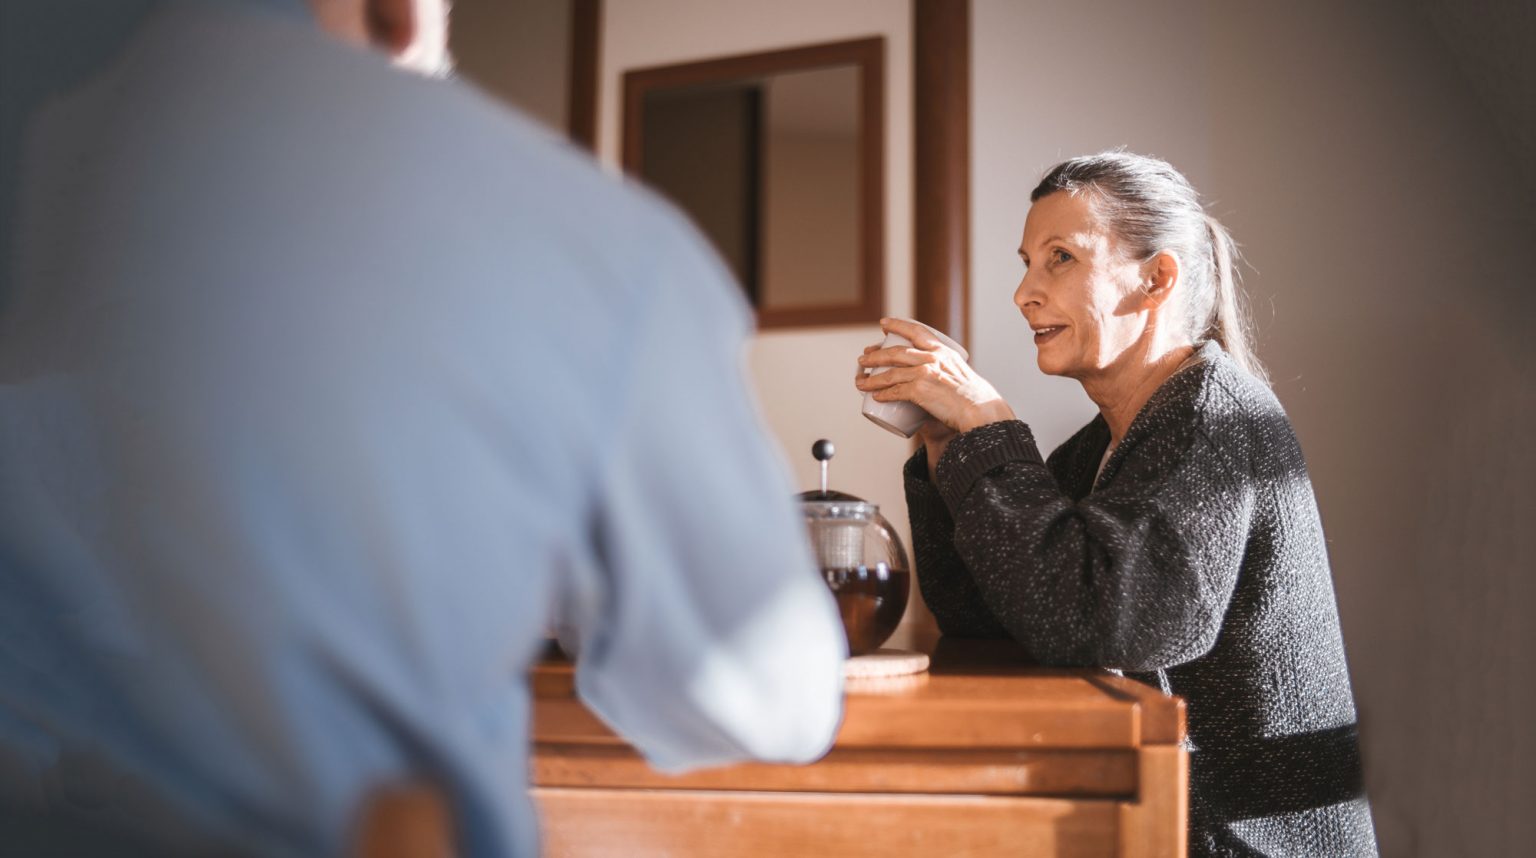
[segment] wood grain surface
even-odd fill
[[[573,665],[560,660],[545,661],[533,671],[535,748],[530,770],[550,855],[786,856],[809,855],[1125,856],[1175,858],[1186,853],[1188,754],[1178,745],[1185,735],[1184,704],[1138,682],[1097,669],[1054,669],[1035,666],[1009,641],[940,641],[928,671],[904,683],[848,686],[844,721],[832,751],[811,766],[747,764],[674,775],[658,773],[575,699]]]

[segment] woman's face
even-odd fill
[[[1039,368],[1047,374],[1083,379],[1111,370],[1146,330],[1141,274],[1142,266],[1124,256],[1118,241],[1101,220],[1088,196],[1056,192],[1039,199],[1028,213],[1019,253],[1027,269],[1013,299],[1033,330]]]

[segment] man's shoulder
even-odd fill
[[[600,283],[608,293],[628,282],[665,280],[645,270],[663,264],[695,264],[707,253],[683,217],[654,194],[599,167],[592,156],[465,81],[428,79],[393,68],[384,57],[337,43],[300,16],[182,3],[171,19],[149,29],[124,64],[134,103],[150,107],[129,131],[162,174],[176,178],[197,206],[217,213],[197,225],[198,231],[241,242],[332,242],[338,253],[354,245],[401,253],[391,246],[406,245],[415,259],[445,258],[462,275],[475,273],[457,261],[473,257],[484,277],[509,277],[522,268],[561,269],[563,280]],[[204,182],[187,180],[197,166],[178,154],[186,151],[221,167]]]
[[[222,154],[246,162],[230,164],[232,169],[267,169],[280,179],[307,162],[325,168],[308,173],[321,187],[295,188],[310,193],[370,186],[404,218],[433,202],[433,196],[451,196],[462,219],[516,211],[531,212],[542,230],[572,228],[589,232],[622,225],[634,230],[650,225],[649,241],[666,240],[665,206],[633,184],[602,171],[587,153],[466,81],[428,79],[393,67],[385,57],[338,43],[302,17],[231,4],[179,4],[141,39],[139,65],[153,70],[137,77],[165,107],[154,116],[177,129],[209,136]],[[455,218],[451,210],[431,213]]]
[[[437,212],[473,232],[500,232],[501,242],[521,253],[552,253],[569,256],[567,270],[616,287],[621,283],[644,282],[647,288],[690,288],[699,282],[688,269],[710,269],[715,257],[686,217],[675,206],[634,179],[609,171],[587,152],[531,118],[507,106],[465,81],[396,80],[389,99],[410,107],[429,128],[419,133],[396,125],[382,130],[393,137],[383,148],[415,172],[405,202],[443,192]],[[356,169],[390,171],[386,165],[361,163]]]

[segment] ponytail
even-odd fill
[[[1205,221],[1211,248],[1212,269],[1211,274],[1214,303],[1205,336],[1215,341],[1245,370],[1263,382],[1268,383],[1267,373],[1255,354],[1252,346],[1251,326],[1243,299],[1236,262],[1240,256],[1237,247],[1226,228],[1215,218],[1206,214]]]

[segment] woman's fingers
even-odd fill
[[[924,373],[937,369],[945,358],[942,344],[935,340],[926,327],[899,319],[884,319],[881,324],[886,333],[894,332],[908,339],[913,345],[884,348],[883,343],[866,346],[857,361],[855,387],[864,392],[887,391],[891,388],[913,383]],[[906,398],[899,394],[875,396],[882,401]],[[915,393],[910,387],[905,388],[907,394]]]
[[[868,375],[870,371],[870,367],[865,364],[864,357],[881,350],[883,346],[882,343],[875,343],[864,347],[861,357],[856,360],[856,365],[855,382]]]
[[[872,392],[872,398],[879,402],[900,401],[910,401],[917,402],[916,397],[918,393],[915,381],[907,381],[894,384],[882,389]]]
[[[917,348],[902,346],[898,346],[867,353],[858,360],[861,366],[869,368],[903,366],[914,366],[932,363],[937,359],[935,353]]]
[[[915,346],[925,350],[932,350],[941,347],[941,343],[932,336],[932,332],[926,326],[907,320],[892,318],[885,318],[880,321],[882,329],[888,333],[895,333],[905,338]]]
[[[856,379],[856,386],[861,390],[868,391],[878,389],[891,384],[891,379],[887,378],[891,373],[887,372],[876,375],[874,374],[862,376]]]
[[[924,376],[924,370],[920,367],[893,367],[884,372],[863,377],[856,380],[856,386],[865,391],[872,391],[884,389],[896,385],[910,382]]]
[[[904,401],[912,402],[927,411],[935,425],[925,432],[925,437],[938,437],[940,424],[951,434],[1013,416],[996,392],[968,363],[955,348],[944,345],[926,326],[898,319],[882,319],[881,326],[886,332],[906,338],[913,346],[885,348],[868,346],[859,358],[855,386],[875,400],[881,402]]]

